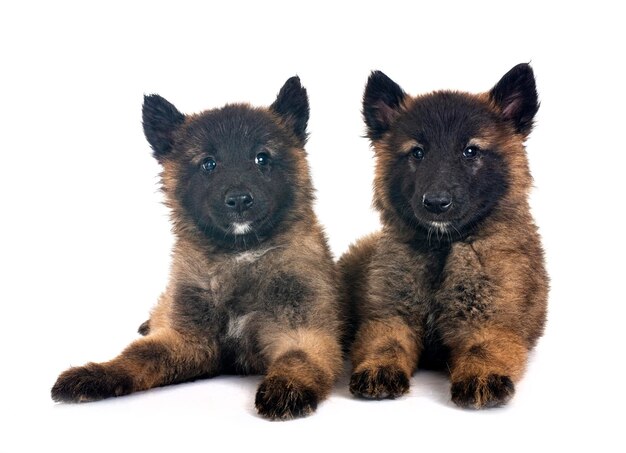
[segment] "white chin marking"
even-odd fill
[[[243,235],[248,233],[252,231],[251,222],[246,222],[242,223],[233,223],[232,225],[233,229],[233,233],[236,235]]]
[[[430,224],[432,227],[436,228],[439,232],[443,234],[447,231],[450,224],[450,222],[431,221]]]

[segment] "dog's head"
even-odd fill
[[[451,239],[462,237],[496,208],[513,209],[522,196],[525,200],[531,182],[523,143],[532,128],[534,117],[539,107],[532,68],[527,64],[520,64],[509,71],[489,92],[477,95],[448,91],[441,91],[415,97],[408,96],[397,84],[381,72],[375,71],[370,75],[364,95],[363,112],[368,134],[376,154],[375,205],[382,213],[383,221],[429,235],[436,231],[437,237]]]
[[[304,149],[309,111],[308,96],[298,77],[291,77],[282,88],[275,102],[268,108],[256,108],[243,104],[233,104],[194,115],[184,115],[165,99],[157,95],[144,96],[143,124],[146,137],[163,168],[162,181],[168,204],[173,209],[173,219],[177,228],[192,229],[220,247],[239,248],[255,245],[272,235],[288,220],[298,216],[304,207],[311,205],[312,193]]]

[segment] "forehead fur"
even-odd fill
[[[463,141],[467,141],[479,135],[492,132],[494,127],[501,125],[498,117],[489,104],[480,96],[465,93],[450,91],[439,91],[410,99],[406,102],[404,111],[399,116],[392,129],[392,135],[401,136],[396,138],[412,138],[425,145],[445,145],[452,138]]]
[[[292,147],[296,145],[291,134],[284,128],[275,114],[265,108],[252,107],[246,104],[230,104],[221,108],[209,110],[199,114],[189,116],[178,134],[177,144],[185,148],[189,148],[197,152],[226,152],[241,150],[246,150],[258,145],[266,145],[271,142],[284,146]]]

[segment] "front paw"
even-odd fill
[[[301,384],[286,377],[276,376],[264,379],[258,389],[255,400],[255,406],[259,414],[272,420],[286,420],[308,415],[315,411],[318,403],[318,396],[313,390]]]
[[[511,379],[507,376],[495,374],[480,377],[475,376],[452,383],[451,391],[452,397],[452,401],[460,407],[478,409],[502,406],[511,399],[515,392],[515,388]]]
[[[409,388],[409,376],[404,372],[395,366],[391,365],[357,372],[352,374],[350,382],[350,390],[353,395],[365,398],[372,399],[396,398],[408,392]]]
[[[74,367],[67,370],[61,374],[52,388],[51,393],[52,399],[58,402],[84,402],[100,400],[105,398],[130,394],[133,390],[133,385],[132,378],[125,373],[117,371],[103,365],[95,363],[91,363],[81,367]]]

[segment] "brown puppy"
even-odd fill
[[[313,191],[304,149],[309,111],[308,97],[297,76],[287,81],[269,109],[236,104],[190,116],[181,114],[174,106],[158,95],[145,96],[143,108],[144,132],[162,168],[162,183],[176,238],[170,282],[148,320],[139,329],[146,336],[132,343],[114,360],[72,368],[61,374],[51,391],[53,400],[69,402],[91,401],[222,373],[266,373],[256,395],[257,412],[271,419],[285,419],[310,414],[329,392],[342,367],[336,275],[326,240],[312,209]]]
[[[526,200],[532,183],[523,143],[531,130],[538,103],[532,68],[522,63],[507,73],[490,92],[476,95],[445,90],[412,98],[382,72],[372,72],[365,91],[363,113],[376,158],[374,204],[381,214],[383,230],[357,242],[340,260],[345,297],[352,311],[354,341],[351,353],[353,368],[350,389],[353,394],[367,398],[394,398],[408,391],[410,375],[420,366],[448,369],[452,383],[452,399],[458,406],[480,408],[501,405],[510,399],[525,367],[528,353],[541,335],[545,324],[548,281],[539,237]]]

